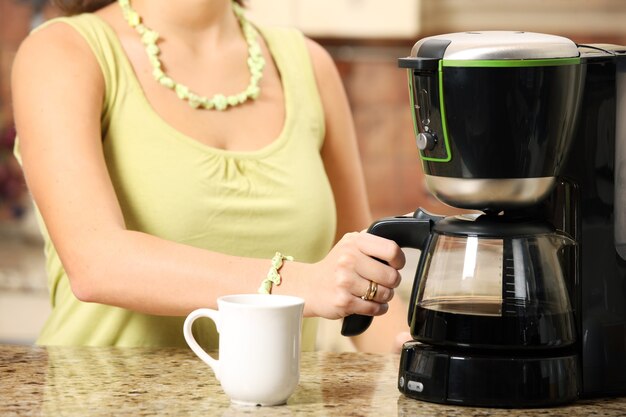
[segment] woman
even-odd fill
[[[182,317],[197,307],[216,307],[216,298],[223,294],[255,292],[260,285],[272,293],[298,295],[306,300],[305,316],[338,319],[354,313],[378,316],[386,313],[404,263],[403,253],[394,242],[360,232],[371,222],[348,102],[330,56],[318,45],[290,29],[257,29],[248,22],[239,4],[230,0],[122,0],[61,2],[74,17],[50,21],[28,37],[19,49],[13,68],[14,107],[19,141],[15,152],[20,156],[28,185],[42,219],[53,310],[38,342],[44,344],[183,346]],[[305,323],[303,346],[312,349],[315,323]],[[265,279],[272,258],[282,282],[270,283]],[[215,329],[198,332],[208,347],[215,346]],[[392,326],[380,325],[391,335],[402,329],[404,320],[392,318]],[[381,336],[368,332],[377,344],[357,343],[363,349],[380,350]],[[393,342],[385,336],[384,350]]]

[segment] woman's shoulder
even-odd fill
[[[334,61],[331,55],[326,48],[325,48],[317,42],[309,38],[305,38],[306,44],[310,55],[313,62],[314,66],[318,66],[320,69],[327,70],[330,68],[334,68]]]
[[[314,40],[306,36],[301,30],[291,27],[270,26],[261,28],[263,35],[271,44],[280,44],[285,48],[290,50],[290,53],[298,49],[306,53],[310,60],[314,68],[317,75],[324,77],[334,73],[335,66],[331,55],[324,47]]]
[[[68,64],[79,64],[82,58],[87,58],[90,51],[84,35],[81,32],[80,28],[89,27],[95,16],[90,14],[86,14],[69,17],[60,17],[49,20],[34,29],[24,40],[18,50],[18,56],[27,56],[30,61],[34,62],[37,60],[54,60],[64,62]],[[70,58],[73,61],[63,61]]]
[[[311,63],[318,85],[323,85],[332,82],[336,82],[339,76],[335,62],[329,51],[323,46],[311,38],[305,37],[305,43]]]
[[[104,21],[93,13],[78,14],[80,15],[55,17],[44,22],[32,30],[26,40],[39,38],[48,39],[50,44],[77,41],[81,38],[86,38],[86,33],[103,30]]]
[[[111,7],[107,6],[94,13],[85,13],[72,16],[57,17],[46,21],[33,29],[20,46],[16,60],[18,64],[22,61],[21,71],[26,68],[30,71],[47,72],[61,77],[69,72],[79,72],[96,77],[102,77],[105,71],[111,64],[106,64],[120,53],[115,31],[110,24]]]
[[[57,18],[49,21],[32,31],[22,42],[13,61],[12,71],[14,83],[31,83],[41,79],[52,80],[56,78],[70,77],[74,74],[81,74],[81,78],[100,77],[97,62],[90,47],[82,36],[69,24],[63,22],[77,20],[73,18]]]

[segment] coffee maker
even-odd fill
[[[368,231],[394,240],[401,246],[421,250],[409,306],[408,320],[413,340],[403,345],[397,388],[408,397],[439,403],[494,407],[542,407],[567,403],[582,397],[626,394],[626,48],[613,45],[578,45],[564,37],[524,32],[488,31],[457,33],[428,37],[416,42],[409,57],[399,59],[399,66],[407,70],[416,141],[429,190],[443,203],[475,212],[446,218],[418,209],[413,216],[380,219]],[[354,315],[344,319],[342,335],[356,335],[367,329],[372,317]]]

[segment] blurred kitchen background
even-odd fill
[[[410,212],[421,206],[435,213],[448,214],[455,212],[433,199],[425,188],[415,145],[408,103],[406,73],[396,67],[396,58],[408,55],[414,42],[423,36],[469,30],[517,30],[541,32],[565,36],[579,43],[603,43],[626,44],[626,0],[303,0],[248,0],[251,18],[257,22],[298,27],[329,50],[340,69],[353,110],[372,211],[376,218]],[[0,0],[0,343],[32,344],[49,311],[42,243],[19,168],[12,155],[14,132],[11,107],[10,70],[15,51],[30,29],[58,12],[45,0]],[[325,348],[344,348],[339,341],[327,341]],[[405,281],[410,286],[411,275]]]

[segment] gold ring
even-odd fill
[[[378,284],[375,282],[371,282],[370,287],[371,285],[372,289],[370,295],[369,300],[373,300],[374,299],[378,289]]]
[[[377,283],[370,280],[368,288],[365,294],[363,296],[359,297],[364,300],[369,301],[373,300],[376,294],[378,289],[378,285]]]

